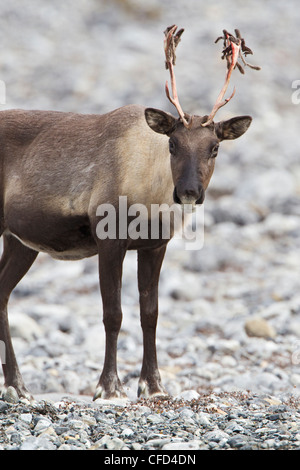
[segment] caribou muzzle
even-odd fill
[[[200,187],[196,189],[192,189],[182,190],[176,187],[174,188],[173,195],[173,199],[175,203],[180,204],[191,204],[192,206],[199,205],[203,204],[205,197],[205,191],[203,187],[199,186]]]

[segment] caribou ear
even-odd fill
[[[238,138],[245,133],[248,129],[251,123],[252,119],[250,116],[239,116],[228,120],[219,122],[215,126],[215,130],[217,137],[221,140],[232,140]]]
[[[165,134],[169,136],[174,130],[176,125],[177,119],[170,114],[160,110],[152,108],[145,108],[145,118],[147,123],[152,130],[156,132],[161,134]]]

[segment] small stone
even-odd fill
[[[0,413],[3,413],[7,411],[9,407],[10,406],[6,403],[1,401],[0,404]]]
[[[93,417],[86,414],[82,414],[81,416],[81,420],[86,424],[89,426],[93,426],[97,424],[96,419]]]
[[[68,450],[72,450],[72,446],[68,444],[62,444],[58,449],[58,450],[62,450],[64,451]]]
[[[46,418],[42,418],[40,419],[39,419],[34,429],[35,433],[38,433],[43,431],[52,425],[52,422]]]
[[[29,424],[33,421],[32,420],[33,417],[31,413],[22,413],[21,415],[20,413],[19,419],[24,422],[24,423]]]
[[[86,428],[86,424],[80,420],[78,419],[73,419],[69,420],[68,424],[70,428],[78,432],[85,428]]]
[[[158,424],[163,422],[164,420],[165,419],[161,416],[157,414],[152,414],[147,416],[147,421],[151,423],[152,424]]]
[[[223,367],[227,367],[232,368],[230,367],[235,367],[237,363],[236,359],[233,357],[228,355],[224,355],[221,359],[221,361],[220,361]]]
[[[16,432],[17,433],[12,433],[10,436],[10,442],[13,444],[15,444],[19,446],[21,444],[22,440],[21,434]]]
[[[207,426],[211,424],[210,420],[207,414],[202,412],[197,414],[196,414],[195,418],[198,423],[202,426]]]
[[[21,446],[20,445],[20,450],[56,450],[56,446],[48,439],[43,437],[37,437],[31,436],[23,442]]]
[[[10,331],[12,337],[17,337],[22,338],[29,342],[34,340],[42,335],[42,330],[38,323],[34,319],[23,313],[15,313],[10,317]]]
[[[184,408],[184,409],[180,411],[179,416],[180,418],[185,419],[192,418],[194,415],[194,411],[189,408]]]
[[[19,402],[19,397],[14,387],[10,386],[4,391],[4,392],[2,395],[3,400],[4,400],[9,403],[15,404]]]
[[[268,419],[272,421],[276,421],[282,419],[283,415],[280,413],[276,413],[271,415],[270,415],[266,417]]]
[[[198,450],[203,444],[204,443],[200,440],[190,440],[192,441],[184,442],[171,442],[167,444],[163,445],[162,450]]]
[[[187,401],[196,400],[201,396],[194,390],[185,390],[175,397],[176,400],[182,400]]]
[[[258,337],[267,339],[269,338],[273,338],[277,335],[274,329],[267,321],[262,318],[258,317],[254,317],[246,321],[245,326],[245,330],[248,336],[251,337]]]
[[[117,438],[114,438],[107,441],[106,446],[108,450],[121,450],[124,446],[125,444],[121,439]]]
[[[216,430],[210,431],[204,434],[204,438],[209,441],[217,442],[218,443],[223,440],[225,439],[226,441],[229,437],[229,434],[221,430],[217,429]]]
[[[225,428],[226,432],[230,432],[243,433],[244,431],[243,427],[241,426],[237,423],[233,421]]]
[[[126,428],[122,431],[121,436],[124,438],[128,438],[133,436],[134,435],[134,431],[130,428],[128,428],[130,427]]]
[[[230,447],[235,448],[239,448],[243,447],[247,444],[248,440],[247,437],[241,435],[237,435],[229,439],[228,440],[227,442]]]
[[[91,450],[102,449],[113,449],[109,446],[111,446],[111,437],[108,435],[104,435],[102,438],[95,442],[91,449]]]
[[[139,443],[135,442],[131,444],[132,451],[133,450],[134,450],[138,451],[142,449],[142,445]]]
[[[170,438],[168,437],[166,438],[157,438],[148,440],[146,446],[147,444],[147,448],[162,448],[162,447],[170,442]]]
[[[61,425],[55,427],[55,431],[57,435],[61,435],[67,432],[69,428],[66,426],[59,426]]]

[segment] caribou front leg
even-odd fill
[[[5,359],[2,364],[5,382],[4,383],[4,390],[11,386],[15,389],[19,397],[32,398],[25,386],[17,363],[10,335],[7,311],[7,304],[11,293],[14,288],[26,273],[36,258],[38,253],[26,247],[14,237],[10,235],[3,235],[4,245],[3,252],[0,263],[0,342],[4,345]]]
[[[95,394],[93,399],[102,398],[108,399],[118,397],[126,397],[117,373],[117,342],[122,320],[121,299],[121,289],[122,267],[126,249],[118,240],[106,240],[98,243],[99,247],[99,267],[100,285],[103,307],[103,321],[105,329],[106,338],[105,355],[103,370],[98,383]]]
[[[157,395],[166,395],[167,393],[162,385],[157,363],[156,344],[156,329],[158,313],[158,285],[160,272],[166,249],[166,245],[159,248],[147,250],[148,249],[139,250],[138,255],[138,283],[140,298],[140,304],[141,324],[143,332],[143,341],[144,349],[142,366],[138,388],[138,396],[150,397]]]

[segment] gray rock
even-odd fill
[[[192,418],[194,416],[194,412],[189,408],[184,408],[180,411],[179,416],[180,418],[186,420],[184,419]]]
[[[162,416],[154,414],[152,414],[147,416],[147,421],[152,424],[158,424],[163,422],[164,420],[164,418]]]
[[[19,337],[24,339],[29,342],[41,336],[43,332],[42,328],[37,324],[37,322],[27,315],[23,313],[14,312],[14,314],[10,316],[10,329],[12,337]]]
[[[219,443],[221,441],[223,442],[228,440],[229,436],[230,438],[229,434],[221,430],[217,429],[215,429],[215,430],[207,432],[204,434],[203,438],[208,441],[211,441]]]
[[[19,419],[25,423],[28,424],[30,424],[32,421],[33,416],[32,413],[22,413],[21,415],[20,413]]]
[[[121,433],[121,437],[125,438],[129,438],[133,436],[134,436],[135,432],[130,428],[128,427],[124,429],[123,429]]]
[[[172,450],[180,450],[178,451],[185,450],[187,451],[192,450],[198,450],[203,446],[203,442],[200,440],[192,440],[188,442],[180,442],[172,443],[165,444],[162,448],[163,451]]]
[[[34,432],[37,433],[39,433],[43,431],[52,425],[52,423],[49,419],[45,418],[40,418],[34,428]]]
[[[32,436],[27,439],[21,444],[20,449],[21,450],[56,450],[57,447],[48,439],[44,437],[36,437]]]
[[[106,441],[106,448],[109,450],[121,450],[125,447],[125,443],[119,438],[115,437],[115,438],[110,439]]]
[[[182,400],[180,399],[187,401],[195,400],[199,398],[200,397],[199,393],[198,393],[194,390],[185,390],[175,397],[176,400]]]
[[[241,448],[245,447],[248,443],[249,439],[245,436],[239,435],[231,438],[227,441],[230,447],[235,448]]]
[[[9,403],[15,404],[19,402],[19,397],[14,387],[10,386],[2,392],[2,399]]]

